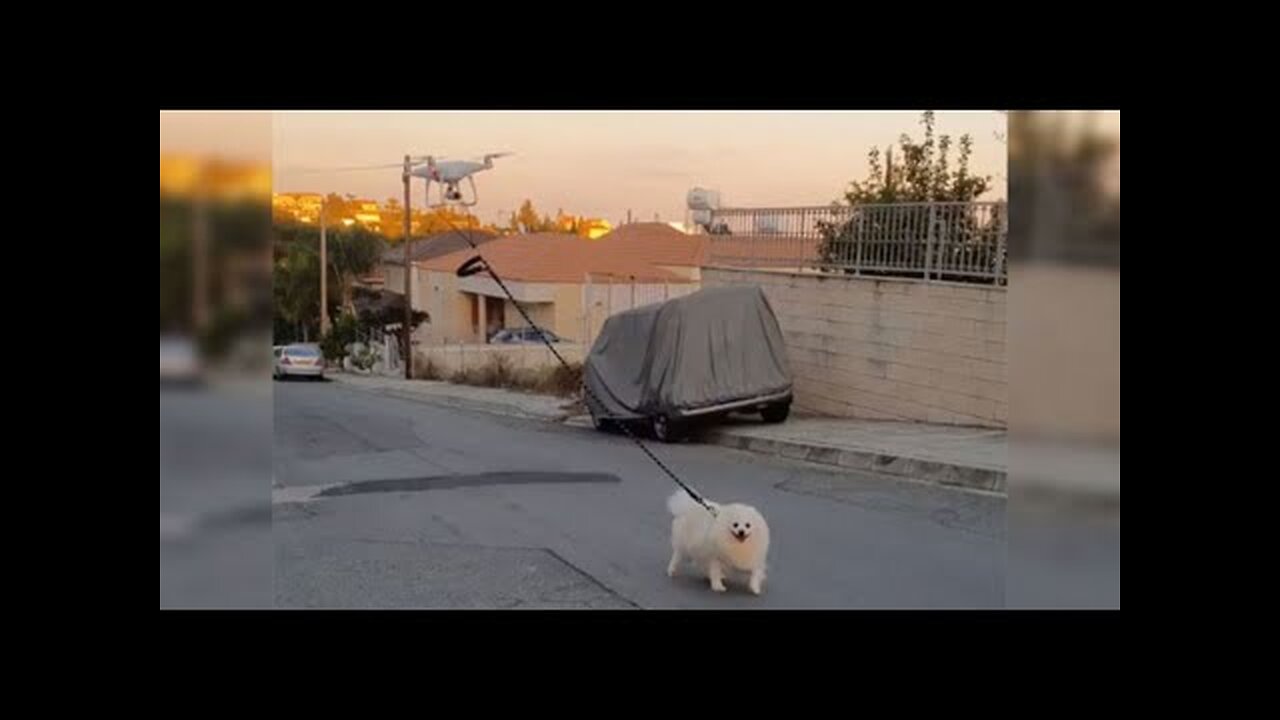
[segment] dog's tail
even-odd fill
[[[684,514],[699,507],[698,503],[687,493],[683,490],[678,490],[668,498],[667,505],[670,512],[675,516],[679,516]]]

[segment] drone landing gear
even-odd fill
[[[478,201],[478,195],[472,177],[467,176],[467,180],[471,188],[470,200],[466,199],[456,183],[443,183],[435,181],[440,188],[438,194],[440,202],[432,203],[430,193],[431,181],[428,181],[426,188],[426,203],[428,207],[436,209],[454,206],[470,207],[476,205]]]

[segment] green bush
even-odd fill
[[[248,318],[244,312],[236,308],[222,308],[214,316],[205,330],[199,337],[198,343],[202,353],[205,357],[216,359],[224,358],[237,338],[245,334]]]
[[[357,318],[350,314],[343,314],[336,319],[332,325],[329,332],[322,340],[320,346],[327,360],[341,360],[345,355],[347,346],[357,341],[359,337],[358,330],[359,324]]]

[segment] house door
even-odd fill
[[[505,316],[505,303],[502,298],[485,297],[486,339],[498,330],[506,327]]]

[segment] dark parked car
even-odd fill
[[[490,338],[489,343],[494,344],[523,344],[534,343],[539,344],[543,342],[538,336],[539,331],[531,327],[522,328],[507,328],[496,331]],[[543,335],[552,343],[563,342],[560,338],[548,330],[542,330]]]

